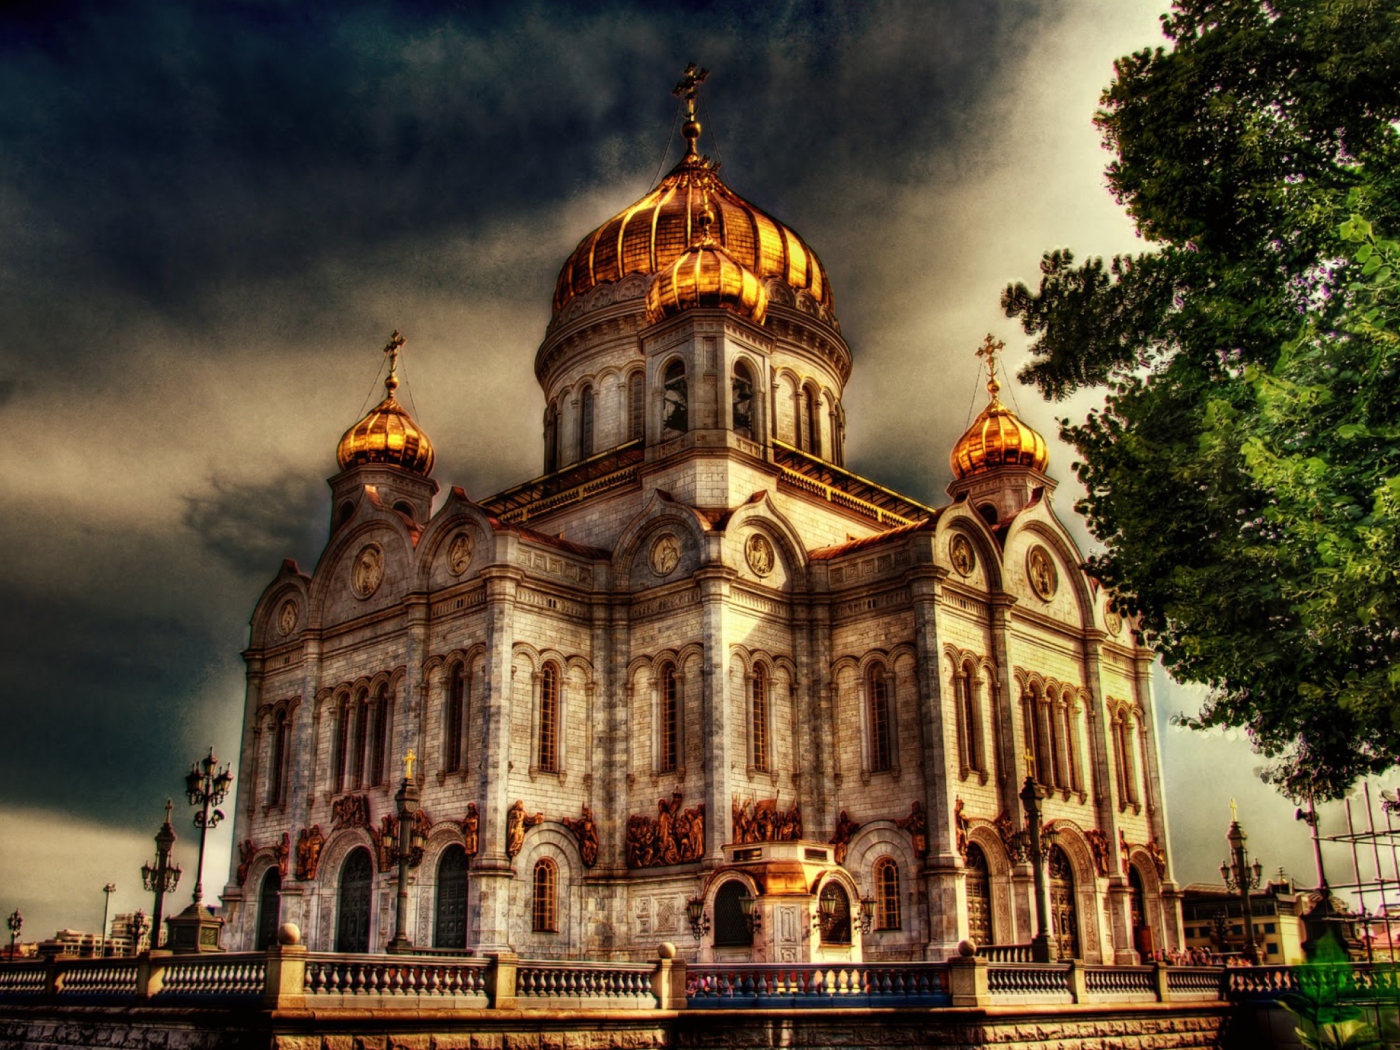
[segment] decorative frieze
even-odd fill
[[[626,859],[629,868],[644,868],[686,863],[699,860],[704,850],[704,830],[705,808],[703,802],[694,808],[682,810],[682,793],[676,790],[670,798],[658,800],[658,813],[655,818],[635,814],[629,817],[626,832]]]
[[[801,839],[803,827],[799,804],[795,801],[787,811],[779,811],[777,798],[770,798],[754,802],[735,799],[732,804],[732,841],[741,844],[760,842],[795,841]]]

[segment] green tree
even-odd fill
[[[1389,673],[1400,647],[1393,569],[1366,582],[1386,547],[1376,528],[1388,510],[1373,495],[1389,485],[1394,376],[1378,372],[1375,351],[1386,323],[1381,260],[1362,281],[1357,274],[1386,253],[1372,235],[1369,255],[1348,216],[1359,211],[1383,229],[1400,229],[1400,0],[1179,0],[1162,22],[1171,46],[1120,58],[1096,119],[1113,157],[1107,180],[1150,248],[1142,253],[1077,264],[1068,250],[1045,254],[1039,287],[1008,286],[1002,305],[1033,337],[1034,360],[1021,375],[1054,400],[1088,387],[1103,391],[1105,407],[1061,428],[1081,458],[1075,469],[1089,493],[1079,507],[1107,551],[1090,562],[1176,678],[1211,685],[1210,700],[1190,724],[1243,726],[1271,763],[1266,775],[1292,794],[1336,795],[1359,775],[1388,768],[1400,757],[1400,697]],[[1326,419],[1292,398],[1321,398],[1326,387]]]

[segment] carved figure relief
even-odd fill
[[[451,573],[458,576],[462,575],[471,564],[474,548],[474,541],[471,531],[464,529],[455,536],[450,545],[448,555],[448,566]]]
[[[746,560],[749,567],[758,577],[765,577],[773,572],[776,560],[773,547],[767,538],[758,532],[749,534],[744,547]]]
[[[507,856],[512,858],[518,854],[523,847],[525,833],[528,828],[543,822],[544,818],[542,813],[526,815],[522,800],[517,800],[507,813],[507,841],[506,848]]]
[[[298,609],[297,604],[293,599],[288,599],[281,606],[278,617],[278,629],[283,636],[289,635],[295,630],[298,620]]]
[[[923,806],[919,801],[915,800],[911,804],[910,812],[906,817],[896,820],[896,825],[910,833],[914,850],[919,857],[925,857],[928,851],[927,840],[927,822]]]
[[[371,543],[362,548],[356,557],[351,570],[352,588],[355,594],[362,599],[370,597],[378,588],[383,579],[383,554],[381,548],[376,544]]]
[[[799,804],[795,802],[786,812],[779,811],[777,798],[742,802],[736,798],[732,805],[732,818],[733,842],[738,844],[771,841],[794,841],[802,838],[802,821]]]
[[[1053,558],[1043,546],[1037,545],[1032,547],[1027,556],[1027,574],[1030,585],[1035,594],[1044,601],[1050,601],[1056,592],[1058,583],[1057,572]]]
[[[999,836],[1008,855],[1014,863],[1026,859],[1022,836],[1018,835],[1017,831],[1009,815],[1003,809],[993,821],[993,825]]]
[[[650,548],[649,563],[653,574],[659,577],[664,577],[674,570],[680,561],[681,553],[681,546],[677,537],[670,533],[665,533],[655,540]]]
[[[303,829],[299,832],[296,851],[296,879],[303,881],[315,879],[318,871],[320,855],[325,843],[325,838],[318,823],[309,829]]]
[[[956,840],[956,850],[965,862],[967,860],[968,834],[970,822],[964,814],[965,802],[958,796],[955,800],[954,813]]]
[[[1128,871],[1130,863],[1129,859],[1131,848],[1122,829],[1119,829],[1119,836],[1120,871],[1126,875]]]
[[[846,810],[842,809],[839,815],[835,830],[835,836],[828,841],[834,846],[834,858],[837,864],[844,864],[849,843],[861,826],[861,824],[850,819]]]
[[[670,798],[658,800],[658,813],[655,818],[634,814],[628,818],[625,842],[627,864],[631,869],[687,863],[698,860],[704,852],[704,826],[705,808],[703,803],[693,809],[682,809],[682,794],[676,790]]]
[[[1107,631],[1111,636],[1116,637],[1121,633],[1123,622],[1121,615],[1110,607],[1105,612],[1105,626]]]
[[[371,827],[368,795],[346,795],[334,800],[332,804],[333,830],[338,830],[349,827]]]
[[[290,843],[290,836],[288,832],[283,832],[280,840],[274,844],[272,848],[280,878],[286,880],[289,873]]]
[[[241,886],[246,882],[249,870],[253,859],[257,852],[257,848],[250,839],[246,839],[238,845],[239,853],[239,863],[236,870],[236,881]]]
[[[475,856],[479,851],[479,835],[480,819],[475,802],[467,804],[466,813],[462,821],[464,851],[468,857]]]
[[[582,862],[585,867],[592,867],[596,862],[598,853],[599,843],[596,825],[590,808],[584,804],[582,808],[582,816],[578,818],[563,817],[561,823],[574,834],[578,842]]]
[[[1112,861],[1110,845],[1106,835],[1098,829],[1087,829],[1083,834],[1090,847],[1098,874],[1105,877],[1110,874]]]
[[[957,534],[952,538],[949,549],[950,560],[954,569],[961,575],[965,577],[970,575],[976,566],[975,552],[969,539],[961,534]]]

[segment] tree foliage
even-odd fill
[[[1150,247],[1139,254],[1077,264],[1068,250],[1044,255],[1039,287],[1009,286],[1002,304],[1033,338],[1033,361],[1021,375],[1052,399],[1089,387],[1104,391],[1105,407],[1061,429],[1082,460],[1075,467],[1089,494],[1079,507],[1107,551],[1091,563],[1177,679],[1210,684],[1210,700],[1190,724],[1244,726],[1271,763],[1267,776],[1293,794],[1336,795],[1359,775],[1388,768],[1400,757],[1400,607],[1396,605],[1392,510],[1397,509],[1396,400],[1386,332],[1395,332],[1388,243],[1373,230],[1400,230],[1400,0],[1179,0],[1162,22],[1171,46],[1120,58],[1096,120],[1113,155],[1107,181]]]

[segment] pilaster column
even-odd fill
[[[996,680],[991,684],[996,693],[996,722],[993,728],[996,742],[997,788],[1000,809],[1008,814],[1018,828],[1024,823],[1017,794],[1019,777],[1022,772],[1021,755],[1025,749],[1018,743],[1026,738],[1020,722],[1020,702],[1015,689],[1012,662],[1013,657],[1010,639],[1010,612],[1018,599],[1002,591],[989,597],[992,655],[996,668]]]
[[[722,845],[730,838],[731,801],[730,708],[728,690],[729,643],[726,612],[734,570],[711,565],[694,574],[701,592],[703,655],[701,706],[705,754],[705,774],[706,834],[704,866],[710,869],[723,861]]]
[[[824,839],[834,830],[837,818],[836,761],[836,739],[831,674],[831,611],[828,596],[822,595],[808,607],[809,650],[812,669],[807,696],[807,706],[803,716],[811,742],[808,791],[816,818],[820,820]]]
[[[399,767],[407,750],[413,749],[420,762],[415,778],[422,785],[429,767],[425,762],[425,747],[422,729],[426,698],[426,683],[423,668],[428,658],[429,632],[431,607],[428,595],[421,592],[406,596],[404,603],[407,643],[405,676],[403,680],[402,699],[395,712],[395,732],[390,739],[397,737],[398,747],[386,759],[386,770],[392,770]]]
[[[929,936],[925,957],[940,960],[953,955],[964,932],[966,910],[964,877],[961,859],[957,853],[950,785],[957,781],[956,772],[949,760],[949,734],[955,722],[946,716],[941,689],[941,650],[937,620],[937,605],[941,583],[949,570],[928,564],[911,572],[910,583],[915,623],[919,719],[923,733],[922,773],[927,823],[927,854],[922,874],[926,887]]]
[[[509,792],[513,646],[517,590],[523,575],[516,570],[497,565],[482,570],[486,583],[486,649],[482,691],[483,713],[483,757],[478,795],[481,799],[480,850],[473,863],[471,886],[475,899],[470,901],[469,924],[470,945],[481,951],[509,951],[509,881],[516,876],[506,851],[506,819],[510,803]]]
[[[1115,793],[1124,789],[1114,780],[1102,670],[1102,648],[1104,635],[1100,630],[1085,631],[1083,658],[1085,684],[1091,695],[1085,722],[1089,734],[1093,783],[1091,787],[1096,823],[1107,840],[1111,860],[1107,891],[1107,908],[1110,924],[1105,933],[1111,942],[1112,960],[1119,965],[1132,965],[1140,961],[1132,941],[1128,884],[1120,865],[1118,808],[1115,804]]]

